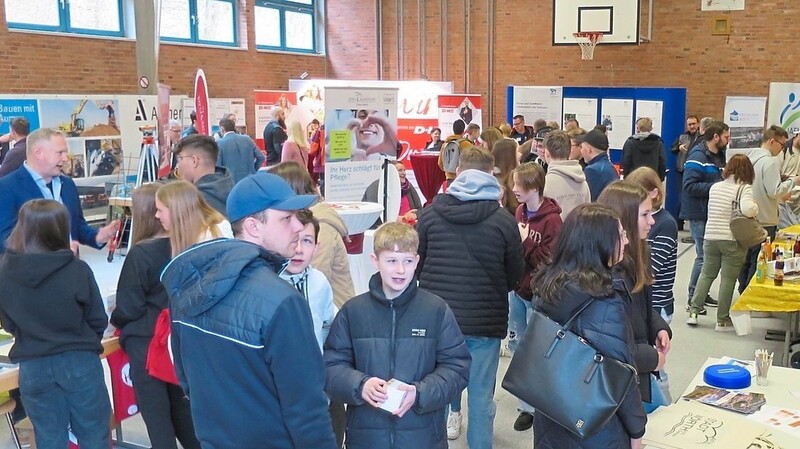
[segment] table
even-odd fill
[[[784,349],[781,361],[783,366],[789,366],[789,351],[792,340],[798,335],[797,329],[800,324],[800,282],[785,280],[782,286],[775,286],[772,279],[766,279],[763,283],[759,283],[752,279],[747,288],[732,306],[730,311],[737,312],[750,312],[754,311],[763,312],[784,313],[787,317],[787,325],[784,337]],[[793,234],[800,233],[800,226],[797,225],[782,229],[778,232]],[[783,248],[788,242],[777,241]]]
[[[745,415],[693,401],[679,399],[677,403],[660,408],[648,417],[647,432],[644,437],[645,448],[678,448],[685,449],[702,448],[747,449],[772,447],[793,448],[800,447],[800,439],[795,435],[769,428],[766,424],[750,419]],[[791,393],[800,390],[800,370],[773,366],[769,372],[769,385],[764,387],[757,386],[754,379],[751,387],[736,391],[746,393],[752,392],[764,394],[767,401],[767,406],[800,410],[800,400]],[[696,386],[707,385],[703,380],[703,371],[709,365],[723,363],[719,358],[708,358],[681,396],[691,393]],[[775,445],[771,447],[765,440]]]
[[[415,174],[415,177],[422,193],[426,200],[426,205],[430,203],[441,187],[445,179],[445,174],[438,164],[439,152],[430,152],[430,154],[426,153],[417,153],[410,156],[411,163]]]
[[[327,203],[336,211],[346,224],[348,230],[350,242],[346,244],[348,251],[348,260],[356,296],[367,291],[369,278],[375,272],[369,256],[372,252],[372,244],[374,237],[374,231],[368,231],[383,212],[383,205],[374,203],[338,201],[340,202]]]

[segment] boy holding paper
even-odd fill
[[[452,312],[442,299],[417,287],[414,274],[419,258],[417,252],[419,237],[409,225],[394,222],[382,225],[375,233],[373,261],[378,271],[369,282],[370,291],[347,301],[334,320],[324,350],[326,369],[326,390],[332,399],[347,403],[347,448],[352,449],[397,449],[447,449],[445,406],[467,386],[471,360],[466,344]]]

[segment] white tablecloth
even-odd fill
[[[355,294],[358,295],[368,291],[368,283],[371,276],[377,272],[371,260],[370,255],[373,254],[375,230],[368,230],[364,232],[363,254],[353,254],[349,255],[350,272],[353,282]]]
[[[369,229],[380,216],[383,210],[383,206],[377,203],[342,201],[326,203],[335,210],[344,221],[347,226],[350,235],[360,234]]]

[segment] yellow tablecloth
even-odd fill
[[[759,283],[752,279],[747,288],[733,305],[731,310],[738,311],[788,312],[800,311],[800,281],[784,281],[783,286],[775,286],[772,279],[766,279],[763,283]],[[781,233],[800,234],[800,225],[796,225],[779,230]],[[791,242],[778,240],[777,243],[785,248]]]

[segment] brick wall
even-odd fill
[[[136,67],[135,44],[132,40],[114,40],[8,31],[5,16],[5,1],[0,2],[0,93],[135,94],[138,90]],[[203,68],[206,74],[211,96],[245,98],[247,106],[247,121],[251,135],[262,132],[254,129],[253,89],[287,89],[289,78],[298,78],[303,71],[307,71],[311,77],[325,77],[326,58],[319,56],[294,55],[256,51],[253,10],[254,0],[240,0],[240,33],[244,33],[239,41],[250,43],[245,50],[168,44],[162,44],[160,48],[159,75],[160,81],[171,86],[174,93],[192,95],[195,73],[198,68]]]
[[[471,37],[469,92],[482,94],[488,104],[490,92],[494,104],[491,124],[505,119],[506,86],[510,84],[594,86],[651,86],[688,87],[688,112],[704,115],[722,116],[725,95],[750,95],[767,96],[770,81],[795,81],[799,78],[791,69],[794,18],[800,11],[800,3],[784,0],[746,3],[746,11],[724,12],[700,12],[700,2],[696,0],[654,1],[653,42],[637,46],[599,45],[593,61],[581,61],[578,47],[552,47],[552,1],[495,0],[494,86],[488,86],[489,37],[487,1],[465,0],[470,9]],[[447,7],[447,30],[445,43],[449,60],[446,69],[446,80],[453,81],[457,92],[465,91],[464,0],[445,0]],[[427,76],[432,80],[442,80],[439,33],[441,18],[439,0],[422,0],[425,12]],[[417,2],[405,1],[404,44],[415,50],[418,42],[416,14]],[[711,18],[722,15],[732,18],[732,36],[711,36]],[[395,45],[387,45],[384,52],[385,78],[397,80],[397,53]],[[405,52],[406,63],[401,78],[419,79],[417,52]],[[396,0],[388,0],[384,2],[384,28],[393,27],[396,21]],[[646,14],[647,1],[642,1],[642,14]],[[385,34],[387,44],[394,38]]]
[[[792,70],[793,21],[800,11],[800,3],[787,0],[749,1],[745,11],[701,13],[699,0],[654,1],[653,43],[636,46],[599,46],[593,61],[581,61],[578,47],[552,47],[552,2],[548,0],[525,1],[495,0],[494,86],[489,86],[488,0],[373,0],[365,2],[350,0],[327,0],[327,57],[294,55],[255,51],[253,0],[240,0],[242,42],[250,43],[244,51],[165,44],[161,45],[159,70],[161,81],[171,85],[176,93],[190,94],[195,70],[202,66],[208,77],[212,97],[244,97],[247,101],[248,123],[253,124],[252,89],[286,89],[290,79],[305,71],[311,76],[347,79],[375,79],[379,71],[374,2],[381,1],[383,12],[383,79],[419,79],[424,75],[430,79],[452,81],[457,92],[481,93],[493,106],[493,117],[484,116],[486,122],[497,123],[505,118],[505,92],[507,84],[614,86],[687,86],[689,111],[697,114],[721,116],[725,95],[768,95],[769,81],[795,81],[797,77]],[[136,93],[135,47],[132,41],[67,37],[8,31],[5,22],[4,2],[0,2],[0,93]],[[710,27],[712,17],[725,14],[733,20],[732,36],[711,36]],[[465,4],[469,9],[470,77],[466,76]],[[442,49],[446,49],[446,64],[442,64]],[[402,17],[402,28],[398,28],[398,17]],[[442,39],[442,22],[447,28]]]

